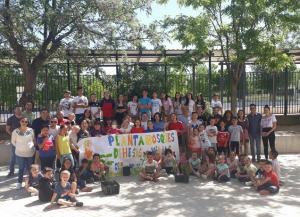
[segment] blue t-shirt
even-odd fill
[[[225,163],[223,164],[217,164],[217,172],[219,176],[221,173],[225,172],[225,175],[229,178],[230,178],[230,174],[228,165]]]
[[[158,122],[153,122],[153,126],[156,131],[157,132],[164,131],[164,129],[165,123],[162,121]]]
[[[68,181],[65,187],[62,186],[60,182],[58,182],[55,187],[54,191],[57,195],[56,200],[60,199],[61,198],[67,197],[67,195],[62,195],[70,191],[71,189],[71,185]]]
[[[39,156],[43,158],[44,157],[54,157],[56,154],[54,142],[54,137],[51,135],[49,135],[48,139],[45,143],[43,148],[41,149],[39,149]],[[37,143],[38,145],[43,143],[43,142],[45,138],[44,136],[39,135],[37,138]]]
[[[147,105],[151,104],[151,99],[148,97],[145,98],[143,97],[139,99],[138,103],[141,105]],[[143,113],[149,113],[150,111],[150,109],[147,109],[143,108],[145,109],[140,109],[140,112]]]

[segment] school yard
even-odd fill
[[[285,185],[281,188],[280,193],[274,196],[262,197],[248,187],[242,185],[235,180],[225,184],[220,184],[209,181],[199,180],[192,176],[189,184],[174,183],[174,177],[162,177],[158,183],[141,182],[135,177],[120,177],[116,178],[121,185],[120,194],[115,196],[106,196],[102,194],[100,185],[92,185],[96,188],[90,193],[80,193],[78,199],[84,203],[84,207],[80,208],[74,207],[69,208],[61,207],[47,208],[47,204],[40,203],[37,197],[29,197],[24,190],[15,190],[16,177],[8,179],[4,178],[7,173],[7,167],[0,167],[0,205],[1,217],[31,217],[48,216],[63,217],[70,216],[74,217],[78,216],[83,217],[87,216],[92,217],[110,216],[114,217],[149,216],[174,216],[178,217],[185,216],[203,216],[208,217],[212,216],[225,217],[277,217],[281,216],[290,217],[295,217],[300,216],[300,155],[282,155],[278,157],[282,167],[282,174]]]

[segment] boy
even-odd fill
[[[53,180],[53,169],[49,167],[45,167],[43,171],[43,176],[39,181],[39,200],[43,202],[50,202],[53,194],[54,185]]]
[[[230,173],[228,165],[226,163],[225,157],[224,155],[220,155],[219,158],[219,162],[216,167],[217,175],[216,177],[218,182],[228,182],[230,179]]]
[[[67,119],[69,114],[73,112],[73,106],[72,108],[73,99],[71,97],[71,91],[67,90],[64,93],[64,97],[65,98],[61,99],[59,106],[59,110],[61,110],[63,114],[63,116],[66,120]]]
[[[261,196],[267,195],[271,195],[275,194],[279,192],[279,179],[275,172],[273,171],[272,166],[272,162],[268,161],[267,161],[264,166],[264,173],[265,179],[261,181],[260,185],[257,188],[257,189]]]
[[[200,172],[199,174],[201,164],[201,160],[197,157],[197,153],[195,152],[193,152],[191,158],[189,160],[189,164],[190,170],[192,175],[194,175],[198,177],[200,177]]]
[[[97,101],[97,97],[96,93],[92,93],[90,97],[89,105],[92,117],[93,120],[97,120],[100,121],[100,114],[101,110],[100,107],[100,103],[101,102]]]
[[[83,205],[83,203],[76,200],[76,194],[71,193],[71,185],[68,181],[70,177],[70,173],[68,170],[64,170],[60,173],[60,177],[61,181],[60,182],[56,184],[53,195],[52,194],[51,204],[54,204],[55,202],[59,205],[72,206],[82,207]]]
[[[151,109],[152,115],[151,113],[152,117],[153,117],[155,113],[160,113],[161,111],[162,104],[161,99],[157,98],[157,93],[155,92],[153,92],[153,99],[151,101]]]
[[[80,123],[80,121],[82,118],[84,114],[85,109],[88,107],[88,101],[87,97],[83,95],[83,87],[81,86],[80,85],[77,89],[78,96],[77,96],[73,99],[72,104],[76,118],[76,123]]]
[[[250,157],[246,156],[245,159],[245,168],[244,166],[246,173],[246,175],[245,176],[241,176],[239,177],[239,181],[243,182],[247,185],[251,185],[253,184],[252,181],[255,177],[255,176],[257,169],[256,167],[252,162]]]
[[[241,138],[241,136],[243,132],[243,130],[241,126],[237,124],[238,120],[237,121],[237,117],[233,117],[232,120],[232,125],[229,126],[228,131],[230,134],[230,151],[232,151],[236,152],[237,156],[239,153],[239,149]]]
[[[143,163],[142,170],[139,175],[140,175],[141,181],[147,181],[145,180],[157,182],[160,175],[158,169],[158,164],[153,158],[153,153],[151,152],[147,152],[147,160]]]
[[[216,150],[217,146],[217,136],[218,130],[216,126],[215,125],[215,117],[211,117],[209,123],[211,124],[206,127],[206,132],[207,134],[212,147]]]
[[[280,181],[280,175],[281,177],[280,170],[280,165],[277,159],[278,153],[276,150],[271,150],[269,153],[269,159],[271,159],[273,171],[275,172],[279,179]],[[281,184],[281,181],[280,182]]]
[[[225,124],[224,120],[221,120],[220,123],[220,131],[218,131],[217,138],[217,150],[219,155],[223,153],[226,157],[228,153],[228,143],[230,138],[230,134],[229,133],[225,128]]]

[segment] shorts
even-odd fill
[[[257,190],[260,191],[265,190],[270,192],[270,194],[275,194],[279,192],[279,187],[272,185],[272,183],[268,182],[260,186],[258,186]]]
[[[59,201],[57,200],[62,199],[66,201],[76,202],[77,200],[73,197],[71,197],[67,195],[61,197],[57,196],[56,201]]]

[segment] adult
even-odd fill
[[[27,102],[25,106],[25,108],[23,112],[22,111],[22,116],[27,118],[29,122],[29,125],[30,127],[34,119],[34,115],[32,111],[33,109],[33,103],[31,102]]]
[[[237,124],[241,126],[243,130],[243,132],[241,136],[241,140],[240,145],[241,145],[240,152],[246,155],[248,155],[249,136],[248,133],[248,121],[246,117],[245,118],[245,114],[244,110],[238,110],[237,117],[238,119]]]
[[[152,107],[151,114],[153,118],[154,114],[162,112],[161,111],[162,105],[161,98],[160,100],[157,96],[157,93],[155,92],[154,91],[152,97],[153,95],[153,97],[151,101],[151,109]]]
[[[181,101],[182,103],[182,98],[180,92],[176,92],[175,95],[173,104],[174,112],[177,116],[179,119],[179,116],[183,115],[182,106]]]
[[[79,123],[82,118],[84,114],[85,109],[88,107],[88,101],[87,97],[83,95],[83,88],[84,87],[80,86],[77,88],[77,92],[78,96],[77,96],[73,99],[72,104],[76,118],[76,123]]]
[[[188,108],[190,118],[192,114],[195,110],[195,100],[194,102],[192,93],[187,93],[186,95],[186,99],[185,106],[189,107]]]
[[[105,124],[106,123],[108,119],[109,120],[113,119],[114,115],[115,103],[113,99],[112,99],[109,91],[106,91],[105,90],[103,99],[100,101],[100,105],[102,113],[102,117]]]
[[[41,132],[38,136],[37,139],[37,144],[39,147],[39,154],[41,162],[41,167],[42,171],[45,167],[49,167],[53,169],[56,156],[55,146],[54,144],[55,138],[53,135],[49,134],[49,126],[47,125],[42,127]]]
[[[142,93],[142,98],[139,99],[138,103],[138,107],[140,112],[140,116],[144,113],[145,113],[150,117],[151,104],[151,100],[148,96],[148,92],[147,90],[143,90]]]
[[[250,112],[247,116],[248,124],[248,131],[250,143],[250,147],[252,158],[252,160],[254,163],[256,158],[258,162],[260,160],[261,148],[261,122],[262,116],[261,114],[256,112],[256,105],[254,104],[250,104]]]
[[[165,125],[164,121],[163,121],[160,113],[155,113],[154,116],[154,120],[153,122],[154,128],[157,132],[162,131],[166,130],[165,129]]]
[[[12,136],[12,132],[16,129],[20,127],[20,121],[22,117],[22,114],[21,107],[15,107],[14,111],[14,115],[13,115],[7,119],[6,128],[6,132],[11,136]],[[10,159],[9,172],[7,176],[7,178],[14,176],[15,163],[16,163],[15,147],[13,143],[10,143],[11,148]]]
[[[264,110],[264,114],[262,117],[261,122],[262,134],[262,138],[263,142],[265,159],[268,159],[268,144],[269,144],[272,151],[276,151],[275,144],[275,131],[277,127],[277,121],[275,115],[270,112],[270,107],[267,105],[265,105]]]
[[[172,97],[170,97],[165,93],[161,93],[161,99],[163,111],[164,115],[167,116],[171,115],[174,111],[173,104],[171,98]]]
[[[117,122],[117,124],[120,126],[121,125],[124,118],[127,112],[127,108],[124,96],[121,94],[120,94],[117,101],[116,108],[116,114],[115,118]]]
[[[205,109],[206,107],[206,103],[202,94],[198,94],[200,95],[197,95],[196,100],[195,104],[196,102],[196,109],[199,107],[201,107]]]
[[[35,119],[32,123],[32,127],[34,131],[35,136],[37,137],[40,133],[43,126],[51,124],[50,123],[49,118],[49,113],[48,109],[44,108],[43,107],[40,111],[40,117]]]
[[[19,189],[22,187],[23,177],[25,170],[29,173],[31,164],[33,163],[33,158],[35,151],[35,138],[33,129],[28,127],[28,119],[24,117],[23,116],[20,120],[20,127],[15,129],[12,133],[11,140],[12,143],[15,147],[15,152],[17,161],[19,166],[18,179],[17,183],[16,188]]]
[[[67,90],[64,93],[64,98],[62,99],[61,100],[59,104],[59,110],[61,110],[64,118],[67,119],[69,114],[73,112],[73,106],[72,108],[73,99],[71,97],[71,91]]]

